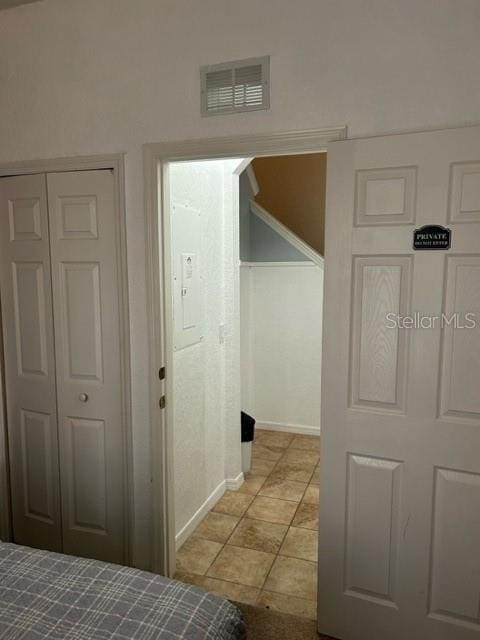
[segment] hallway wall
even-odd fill
[[[242,408],[255,417],[258,423],[305,433],[318,434],[320,430],[323,280],[323,268],[309,263],[302,265],[263,266],[241,266],[241,328]]]
[[[174,395],[174,455],[175,527],[176,535],[183,539],[189,532],[198,510],[204,507],[206,501],[218,499],[225,489],[225,481],[241,474],[239,370],[239,340],[235,299],[238,294],[238,275],[232,267],[238,262],[238,242],[234,242],[238,220],[234,192],[239,187],[231,175],[239,160],[221,160],[217,161],[173,163],[169,165],[170,196],[172,204],[182,205],[199,212],[198,233],[198,267],[202,281],[201,293],[198,300],[197,315],[201,328],[201,339],[194,344],[176,349],[173,357]],[[175,209],[172,209],[173,249],[175,269],[174,275],[181,275],[178,237],[185,227],[176,228]],[[177,323],[181,326],[180,309],[176,308]],[[224,338],[222,343],[219,332],[224,326]]]

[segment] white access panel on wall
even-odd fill
[[[171,210],[172,230],[173,293],[174,337],[174,349],[179,350],[202,341],[203,319],[202,296],[201,255],[200,211],[181,204],[174,203]]]

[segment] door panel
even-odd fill
[[[404,410],[406,359],[406,336],[385,323],[386,314],[391,312],[404,315],[408,312],[410,275],[411,269],[409,258],[366,258],[355,255],[353,269],[353,337],[351,343],[352,406],[367,406],[400,411]]]
[[[3,221],[0,236],[0,274],[5,362],[5,375],[13,514],[13,532],[15,543],[61,551],[61,527],[59,483],[57,422],[51,288],[50,277],[49,238],[45,175],[34,175],[0,179],[0,217]]]
[[[58,199],[57,206],[57,221],[58,237],[61,239],[78,239],[89,238],[94,239],[98,238],[97,205],[97,198],[93,195],[91,196],[63,196]]]
[[[475,223],[480,221],[480,162],[464,162],[460,163],[453,163],[450,168],[451,191],[449,217],[449,222],[471,222]]]
[[[124,453],[121,372],[120,320],[113,173],[106,170],[53,173],[47,176],[49,208],[53,293],[56,327],[57,376],[62,496],[64,552],[121,563],[125,561]]]
[[[29,518],[36,519],[53,525],[55,521],[53,498],[56,490],[51,473],[52,462],[51,457],[52,443],[57,438],[56,425],[52,425],[50,415],[37,412],[22,410],[20,418],[23,468],[23,478],[25,513]]]
[[[478,388],[480,369],[480,127],[392,136],[333,143],[328,154],[324,344],[319,579],[319,630],[331,636],[353,640],[405,640],[409,638],[471,640],[480,632],[480,456],[480,408]],[[448,225],[452,230],[451,250],[413,251],[413,229],[429,224]],[[454,313],[464,325],[467,313],[475,314],[476,328],[456,328],[442,320],[442,312],[448,321]],[[388,314],[417,318],[413,328],[401,328]],[[419,325],[419,317],[427,317],[427,329]]]
[[[398,535],[399,514],[400,462],[355,455],[351,454],[348,460],[348,478],[347,550],[345,588],[350,594],[394,602],[395,576],[397,570],[395,548]]]
[[[478,589],[478,576],[480,572],[480,557],[477,550],[480,537],[480,475],[444,469],[435,469],[435,491],[434,518],[432,532],[432,548],[433,548],[429,611],[434,616],[444,616],[452,622],[459,621],[469,622],[478,625],[479,606]]]
[[[41,262],[12,262],[12,281],[14,304],[16,340],[17,345],[18,371],[19,375],[48,376],[46,320],[47,311],[51,314],[51,309],[45,310],[46,288],[44,266]]]
[[[455,330],[453,324],[446,327],[444,331],[442,350],[443,372],[440,404],[441,415],[476,421],[480,420],[480,395],[479,391],[480,369],[480,322],[476,327],[465,330]],[[480,256],[456,257],[447,257],[445,309],[448,318],[456,312],[460,313],[463,319],[464,314],[471,313],[480,319]]]
[[[67,459],[70,463],[68,470],[69,475],[71,528],[80,531],[88,532],[97,535],[107,535],[106,483],[105,470],[107,464],[105,446],[105,423],[100,420],[84,420],[67,418],[64,425],[67,445]]]
[[[103,377],[102,366],[103,361],[100,286],[100,265],[96,263],[78,263],[70,262],[60,264],[62,286],[63,318],[66,333],[65,368],[71,381],[94,380],[101,382]]]
[[[14,242],[30,240],[42,240],[42,230],[41,215],[46,214],[41,209],[41,198],[36,197],[32,198],[19,197],[17,198],[9,199],[7,204],[8,208],[8,217],[10,233],[10,241]],[[24,181],[29,179],[25,177],[13,178],[14,181]],[[5,187],[8,188],[8,182],[5,180]],[[39,180],[43,180],[43,176],[38,176]],[[43,240],[47,239],[43,236]]]
[[[365,225],[370,226],[374,225],[383,226],[387,224],[409,224],[414,221],[415,209],[416,175],[416,167],[391,168],[360,170],[356,172],[356,188],[355,221],[356,225]]]

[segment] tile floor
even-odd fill
[[[318,437],[297,435],[257,429],[253,446],[252,469],[239,491],[228,491],[208,514],[177,553],[177,579],[203,587],[231,599],[309,618],[316,618],[317,568],[317,548],[320,442]]]

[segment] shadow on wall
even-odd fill
[[[292,155],[258,158],[253,159],[252,164],[259,187],[259,192],[255,197],[255,201],[323,256],[324,251],[326,177],[326,153]]]

